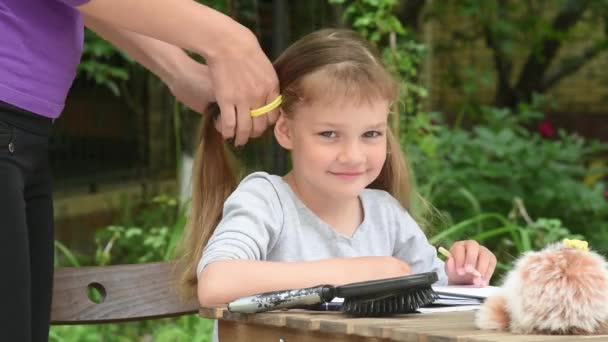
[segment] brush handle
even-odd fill
[[[276,291],[259,294],[241,298],[229,303],[228,308],[229,312],[250,313],[256,313],[282,309],[286,309],[323,303],[332,300],[335,296],[335,287],[330,285],[321,285],[313,287],[300,289]]]
[[[422,287],[429,287],[439,279],[435,272],[425,272],[427,273],[422,273],[399,277],[359,282],[344,285],[336,287],[336,296],[345,298],[350,297],[357,297],[370,295],[374,296],[391,294],[396,292],[401,293],[409,291],[415,291]]]

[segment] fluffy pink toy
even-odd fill
[[[525,253],[517,262],[513,270],[508,273],[500,293],[488,298],[477,313],[476,324],[480,329],[493,330],[506,330],[521,334],[608,334],[608,276],[607,263],[601,255],[587,249],[586,241],[564,240],[564,242],[550,245],[539,251]]]

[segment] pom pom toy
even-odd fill
[[[587,241],[565,239],[560,243],[550,245],[539,251],[527,252],[517,261],[515,267],[507,274],[500,293],[488,298],[477,313],[475,324],[481,329],[509,331],[520,334],[568,334],[575,335],[608,333],[608,273],[606,260],[600,255],[588,249]]]

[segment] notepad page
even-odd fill
[[[460,297],[471,298],[484,299],[499,292],[501,288],[500,287],[492,286],[481,287],[473,285],[457,285],[439,286],[433,285],[432,288],[440,297],[444,296],[449,297]]]
[[[423,314],[432,313],[454,312],[478,310],[481,307],[478,305],[460,305],[456,306],[431,306],[418,308],[417,311]]]

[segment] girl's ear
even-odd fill
[[[278,142],[284,149],[289,150],[293,148],[291,127],[289,119],[288,119],[281,109],[278,119],[275,124],[274,129],[274,133],[275,137]]]

